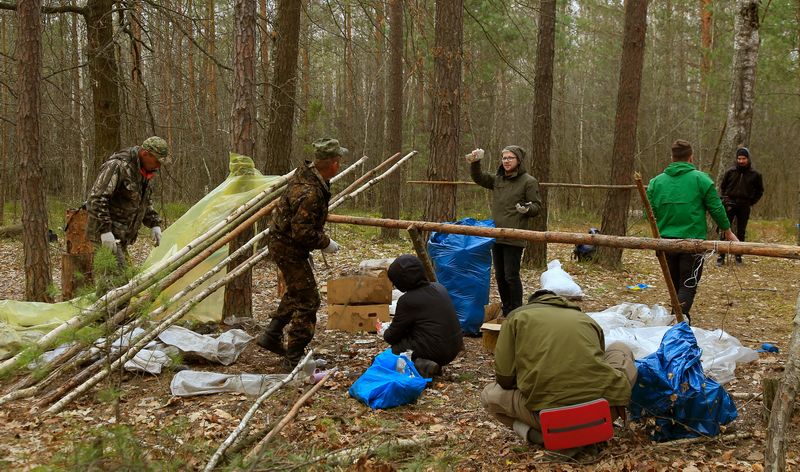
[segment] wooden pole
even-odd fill
[[[800,247],[787,245],[690,239],[679,240],[593,234],[525,230],[502,228],[475,227],[422,221],[369,218],[329,214],[328,222],[335,223],[396,228],[405,230],[413,224],[421,231],[435,231],[447,233],[563,244],[584,244],[622,248],[671,252],[691,252],[698,253],[713,250],[719,253],[752,255],[800,260]]]
[[[407,230],[417,255],[422,262],[428,279],[431,282],[436,282],[437,280],[432,262],[426,249],[426,247],[421,234],[415,225],[410,225]]]
[[[786,350],[788,358],[784,368],[784,375],[772,405],[767,431],[765,461],[765,471],[770,472],[786,471],[787,430],[791,427],[791,417],[800,384],[800,295],[798,295],[795,314],[793,321],[794,329]]]
[[[635,185],[622,185],[600,184],[561,183],[555,182],[540,182],[539,187],[553,187],[592,189],[630,189],[635,188]],[[412,180],[405,183],[412,184],[439,185],[477,185],[473,182],[469,181],[441,181],[419,180]]]
[[[668,291],[673,311],[676,317],[678,323],[684,321],[681,305],[677,295],[676,289],[673,283],[665,254],[658,250],[656,253]],[[634,177],[635,182],[646,211],[650,225],[652,234],[654,238],[661,238],[654,215],[641,178],[641,175],[637,172]]]

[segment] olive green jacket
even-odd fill
[[[532,411],[571,405],[604,398],[613,406],[628,405],[632,386],[624,374],[604,361],[604,336],[601,327],[578,307],[561,297],[551,294],[543,294],[511,312],[502,326],[495,349],[495,371],[497,383],[504,389],[519,389],[525,399],[526,406]]]
[[[524,163],[520,160],[519,168],[512,174],[507,177],[501,164],[495,175],[482,172],[480,161],[475,162],[470,165],[471,177],[474,182],[483,187],[492,190],[492,198],[491,215],[497,228],[529,229],[529,218],[536,216],[540,213],[542,206],[538,190],[539,186],[537,180],[525,170]],[[526,245],[525,241],[499,238],[495,242],[509,245],[522,247]],[[524,204],[529,202],[533,203],[527,213],[519,213],[516,209],[516,203]]]

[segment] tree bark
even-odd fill
[[[403,24],[404,20],[403,7],[403,0],[389,0],[388,6],[389,34],[389,65],[387,73],[388,95],[386,122],[387,149],[390,154],[402,153],[403,131],[403,56],[404,52],[403,41]],[[403,193],[404,169],[390,177],[387,183],[383,188],[382,214],[383,218],[399,218]],[[381,228],[381,238],[390,239],[395,239],[399,237],[398,229]]]
[[[8,148],[8,124],[4,119],[0,124],[0,185],[0,215],[0,227],[4,226],[5,214],[5,205],[7,192],[11,185],[11,180],[7,174]],[[0,15],[0,50],[7,51],[6,20],[6,15]],[[6,111],[7,95],[6,87],[0,87],[0,116],[6,116]]]
[[[730,97],[727,118],[726,130],[721,151],[721,158],[712,162],[711,173],[716,175],[719,183],[727,167],[721,162],[734,160],[736,149],[740,146],[749,146],[753,116],[755,97],[756,74],[760,41],[759,34],[758,0],[737,0],[734,30],[734,52],[731,81]]]
[[[230,128],[231,148],[234,152],[254,158],[256,133],[255,120],[255,86],[256,0],[236,0],[234,7],[234,80],[233,89],[234,95]],[[225,287],[224,295],[223,318],[232,317],[252,317],[252,271],[247,270]],[[231,242],[228,249],[230,255],[254,236],[254,229],[250,227]],[[231,271],[252,255],[251,249],[230,262],[227,270]]]
[[[791,424],[791,417],[800,382],[800,294],[797,300],[795,316],[793,321],[794,329],[787,349],[788,357],[784,370],[784,376],[772,405],[766,440],[765,471],[770,472],[786,471],[786,454],[787,442],[786,437]]]
[[[457,167],[454,163],[460,153],[460,126],[461,78],[463,23],[463,0],[436,0],[435,29],[433,103],[433,121],[430,142],[430,158],[427,173],[428,180],[455,180],[457,173]],[[427,190],[424,219],[430,221],[449,221],[455,219],[456,207],[456,187],[436,189],[432,187]]]
[[[266,149],[267,159],[264,169],[267,175],[283,175],[292,168],[292,137],[295,109],[296,81],[298,56],[301,6],[301,2],[297,0],[278,0],[277,9],[275,56],[268,129],[266,141]]]
[[[712,0],[700,0],[699,12],[701,29],[701,53],[700,76],[700,112],[701,136],[705,136],[709,122],[707,114],[709,98],[711,94],[710,81],[711,68],[712,36]],[[707,159],[707,154],[710,146],[707,139],[702,139],[698,144],[698,163],[702,166],[703,160]]]
[[[329,214],[328,221],[332,223],[351,224],[380,227],[384,226],[405,229],[412,225],[425,232],[435,231],[453,234],[460,234],[496,238],[503,238],[530,241],[565,244],[585,244],[608,247],[671,252],[688,252],[701,253],[712,249],[720,253],[764,256],[800,260],[800,250],[797,246],[772,244],[741,242],[737,243],[692,239],[665,239],[581,233],[571,233],[550,231],[542,232],[505,228],[497,228],[477,227],[425,221],[395,220],[359,217]]]
[[[113,39],[114,33],[112,11],[114,0],[89,0],[86,5],[87,41],[88,64],[92,94],[94,117],[94,155],[93,164],[89,170],[89,181],[93,181],[103,161],[109,156],[121,148],[121,122],[118,83],[119,75]]]
[[[614,137],[612,152],[611,184],[629,184],[632,178],[634,169],[634,156],[636,149],[636,136],[642,73],[644,58],[648,0],[627,0],[625,6],[625,18],[622,56],[620,69]],[[625,235],[627,231],[627,217],[631,194],[630,189],[613,189],[606,194],[601,227],[601,233],[608,235]],[[617,267],[621,266],[622,250],[617,248],[599,248],[598,253],[598,262],[604,266]]]
[[[18,81],[17,138],[20,161],[19,175],[22,212],[24,264],[26,277],[25,292],[25,300],[52,302],[47,290],[51,282],[51,270],[47,238],[47,210],[41,152],[42,140],[40,120],[41,116],[41,79],[42,61],[41,38],[41,0],[20,0],[17,5],[18,31]]]
[[[555,47],[555,30],[556,0],[540,0],[540,7],[536,70],[534,82],[534,103],[532,129],[532,147],[529,161],[533,174],[537,179],[546,181],[550,179],[551,141],[552,115],[553,68]],[[529,243],[524,258],[524,266],[531,268],[544,268],[547,263],[547,245],[543,243]],[[540,188],[540,197],[542,201],[541,214],[531,219],[530,228],[539,231],[546,231],[548,220],[548,188]]]

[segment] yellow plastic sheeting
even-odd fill
[[[252,158],[232,153],[230,157],[230,174],[226,180],[192,207],[187,212],[164,231],[160,246],[153,249],[149,256],[143,264],[145,268],[173,255],[187,244],[210,229],[228,216],[237,208],[244,204],[277,180],[279,176],[265,176],[255,169]],[[220,249],[162,292],[155,303],[159,306],[228,256],[228,245]],[[221,320],[224,292],[224,286],[194,307],[185,318],[204,322]],[[201,291],[215,280],[225,275],[226,270],[222,270],[188,295],[191,296]]]
[[[153,249],[143,265],[145,269],[171,255],[227,217],[233,211],[275,182],[279,177],[262,175],[249,157],[231,153],[228,178],[192,207],[180,218],[164,231],[160,247]],[[54,304],[8,300],[0,300],[0,359],[6,358],[21,346],[37,339],[43,334],[76,315],[92,301],[88,296]],[[163,292],[155,303],[157,307],[226,257],[229,251],[226,246],[212,255]],[[186,318],[201,321],[219,321],[221,317],[224,294],[224,287],[190,310]],[[196,294],[206,286],[226,274],[224,269],[190,294]]]

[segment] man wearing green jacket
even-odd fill
[[[649,182],[647,192],[661,237],[671,239],[707,239],[706,213],[709,213],[722,232],[725,240],[732,241],[739,241],[733,233],[723,205],[712,180],[707,174],[696,169],[692,163],[693,151],[690,143],[683,140],[676,140],[672,146],[672,162],[664,171]],[[690,322],[690,312],[703,269],[703,254],[667,252],[666,257],[672,281],[675,286],[684,317]]]
[[[503,323],[495,349],[495,381],[487,385],[481,393],[481,401],[485,409],[500,422],[511,428],[530,443],[543,443],[538,412],[543,409],[568,406],[604,398],[613,407],[623,408],[629,404],[632,385],[636,382],[637,372],[631,349],[618,341],[605,348],[603,329],[576,305],[548,290],[539,290],[530,297],[528,304],[513,311]]]
[[[491,215],[497,228],[529,229],[529,218],[535,217],[540,213],[542,206],[538,191],[538,181],[525,170],[525,150],[517,145],[509,145],[502,150],[501,162],[494,174],[482,172],[480,162],[484,155],[484,149],[477,149],[466,155],[466,159],[470,164],[470,171],[473,181],[482,187],[492,190],[492,200]],[[523,290],[520,274],[520,267],[522,255],[525,245],[525,241],[498,238],[492,250],[495,276],[502,305],[503,316],[522,305]]]

